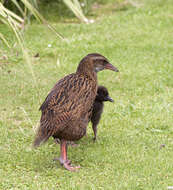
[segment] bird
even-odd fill
[[[101,117],[103,110],[104,106],[104,102],[107,101],[114,102],[114,101],[109,95],[107,88],[103,86],[98,86],[96,98],[95,99],[91,109],[92,109],[91,113],[90,120],[92,124],[92,128],[94,133],[94,137],[93,140],[96,141],[97,137],[97,127],[101,118]],[[72,141],[71,141],[69,142],[68,143],[68,144],[74,147],[79,146],[76,144]],[[55,143],[60,143],[59,139],[55,139]],[[54,160],[57,160],[57,158],[54,158]]]
[[[41,113],[40,124],[37,131],[33,144],[35,148],[49,139],[49,137],[58,138],[60,141],[60,156],[59,160],[61,165],[66,169],[70,171],[76,171],[81,166],[73,166],[70,161],[67,157],[67,141],[76,141],[82,138],[86,134],[86,130],[88,123],[90,119],[90,114],[92,106],[96,96],[98,84],[97,83],[97,74],[98,72],[106,69],[118,72],[118,70],[116,67],[109,63],[108,59],[102,55],[97,53],[90,53],[83,58],[80,62],[75,72],[64,77],[57,82],[48,94],[46,98],[40,107]]]
[[[97,137],[97,127],[101,118],[101,117],[103,110],[104,106],[104,102],[107,101],[114,102],[114,101],[109,95],[107,88],[103,86],[98,86],[97,94],[95,100],[93,104],[93,107],[91,117],[92,128],[94,133],[94,137],[93,140],[96,141]]]

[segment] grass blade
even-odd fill
[[[83,22],[88,23],[89,21],[88,20],[84,15],[80,5],[78,1],[76,0],[73,2],[70,0],[63,0],[64,2],[71,10],[75,15],[77,17]]]
[[[0,37],[7,46],[9,49],[10,47],[10,46],[6,39],[5,38],[2,33],[0,33]]]

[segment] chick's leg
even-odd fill
[[[94,136],[93,140],[96,141],[97,137],[97,124],[92,124],[92,127],[94,132]]]
[[[74,171],[79,168],[80,168],[80,166],[76,166],[76,167],[71,166],[71,161],[67,159],[67,142],[65,140],[61,140],[60,145],[60,159],[59,159],[61,164],[68,170],[70,171]]]

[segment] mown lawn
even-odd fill
[[[0,30],[9,37],[11,44],[15,46],[15,50],[9,49],[0,44],[0,149],[0,189],[29,189],[52,190],[56,189],[69,190],[85,190],[89,189],[96,190],[101,189],[124,190],[163,190],[173,186],[173,4],[171,0],[157,0],[146,1],[139,1],[141,6],[137,8],[129,6],[123,10],[118,10],[111,6],[111,12],[97,16],[94,24],[62,23],[51,22],[55,28],[65,36],[66,40],[62,41],[44,26],[35,22],[28,26],[25,36],[31,59],[30,66],[23,61],[19,47],[15,44],[15,40],[10,31],[0,24]],[[59,155],[59,147],[51,139],[44,145],[35,150],[31,148],[36,128],[39,124],[40,114],[38,108],[54,84],[65,75],[74,72],[81,58],[90,52],[97,52],[103,54],[119,69],[121,73],[116,73],[109,71],[100,72],[98,78],[99,84],[104,85],[109,89],[110,96],[114,99],[114,103],[105,103],[105,107],[98,131],[98,142],[92,143],[93,133],[89,125],[88,130],[88,135],[78,142],[79,146],[75,148],[69,147],[68,155],[74,164],[82,166],[79,172],[70,173],[60,166],[58,162],[53,161],[54,157]],[[30,67],[34,70],[35,81],[31,73]],[[38,53],[39,57],[33,57]]]

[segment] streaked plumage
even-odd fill
[[[78,140],[84,136],[86,132],[86,128],[88,124],[89,120],[89,113],[95,99],[97,90],[97,76],[96,72],[104,69],[108,69],[118,71],[115,67],[111,65],[105,57],[99,54],[93,53],[95,54],[89,54],[81,60],[78,66],[76,73],[71,74],[66,76],[57,82],[57,83],[50,92],[41,106],[40,109],[42,113],[40,121],[40,126],[34,142],[34,146],[36,147],[40,145],[40,143],[45,142],[51,136],[60,139],[61,143],[61,155],[60,160],[61,164],[63,164],[65,168],[72,171],[74,169],[70,164],[67,159],[66,148],[66,141],[74,141]]]

